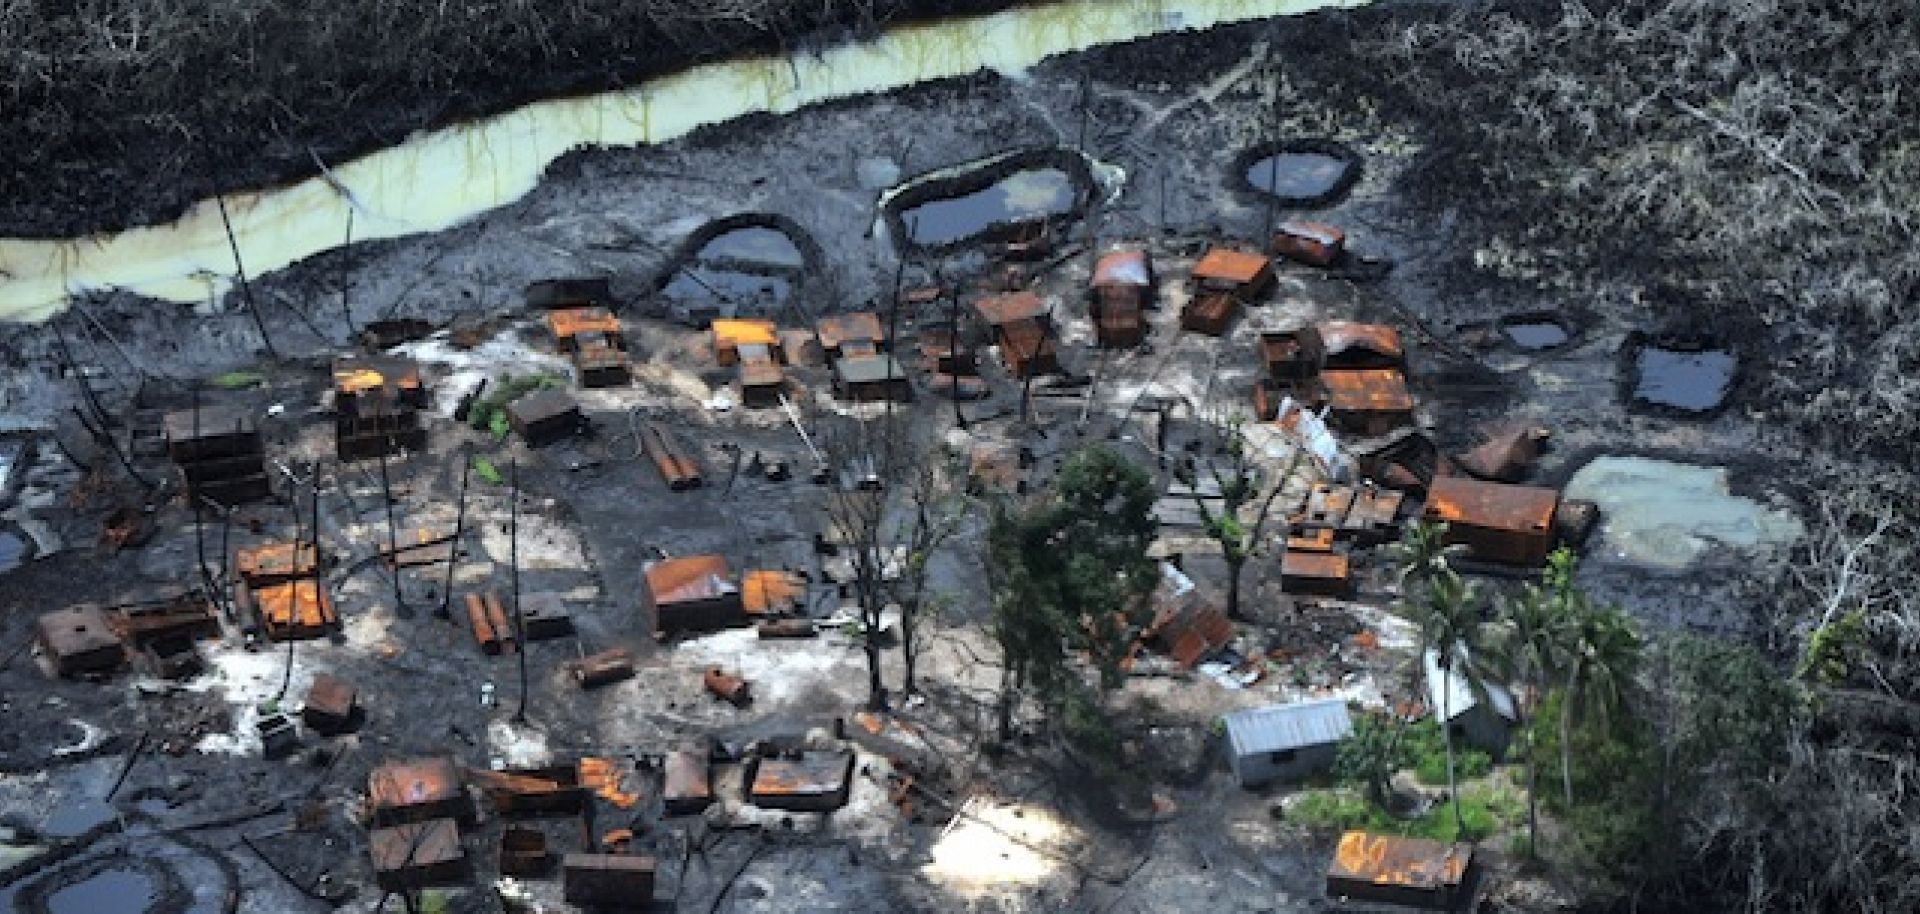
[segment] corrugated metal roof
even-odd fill
[[[1426,687],[1431,709],[1438,718],[1444,706],[1448,723],[1462,716],[1478,705],[1482,693],[1499,715],[1510,721],[1517,720],[1516,708],[1510,692],[1500,684],[1483,675],[1475,682],[1471,682],[1460,672],[1459,665],[1463,663],[1471,666],[1471,660],[1463,646],[1453,668],[1449,670],[1444,678],[1446,693],[1442,692],[1442,674],[1438,664],[1438,651],[1430,648],[1426,652],[1423,659]]]
[[[1232,750],[1238,756],[1276,752],[1336,742],[1352,732],[1351,722],[1344,699],[1323,699],[1233,712],[1223,718]]]

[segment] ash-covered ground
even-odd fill
[[[1056,458],[1084,442],[1107,442],[1170,474],[1148,447],[1167,420],[1172,443],[1199,436],[1200,419],[1245,405],[1260,327],[1321,318],[1377,320],[1402,330],[1421,422],[1450,451],[1490,419],[1533,419],[1554,433],[1533,481],[1560,486],[1594,455],[1648,456],[1732,469],[1733,492],[1767,501],[1795,445],[1747,412],[1742,385],[1710,415],[1682,416],[1630,407],[1618,377],[1628,334],[1656,330],[1637,300],[1564,301],[1460,267],[1512,257],[1406,177],[1425,149],[1423,125],[1398,119],[1395,98],[1340,89],[1332,43],[1355,19],[1318,16],[1142,42],[1057,60],[1020,79],[983,76],[716,127],[659,148],[578,151],[525,200],[438,235],[353,247],[253,280],[252,294],[281,358],[270,360],[238,294],[216,315],[105,294],[58,318],[66,343],[42,327],[8,327],[7,417],[41,432],[40,454],[4,517],[41,553],[0,577],[1,821],[11,830],[0,897],[29,910],[102,867],[148,874],[150,894],[169,911],[368,911],[401,906],[373,885],[363,825],[368,772],[387,759],[446,754],[475,769],[595,755],[635,763],[636,805],[595,801],[600,830],[615,822],[661,861],[660,907],[687,910],[1295,910],[1328,907],[1321,884],[1332,843],[1272,813],[1284,791],[1244,792],[1220,765],[1209,732],[1221,712],[1307,694],[1339,694],[1376,704],[1404,690],[1407,642],[1387,614],[1361,609],[1312,623],[1280,611],[1272,562],[1251,565],[1239,646],[1321,641],[1322,648],[1241,689],[1205,675],[1135,678],[1123,691],[1128,739],[1143,760],[1145,805],[1090,787],[1038,737],[987,754],[997,682],[980,541],[985,514],[970,518],[936,558],[933,579],[946,601],[920,672],[925,691],[869,730],[855,715],[865,700],[865,656],[845,635],[771,643],[743,630],[657,644],[640,601],[642,563],[657,555],[724,554],[735,568],[789,568],[813,575],[823,612],[834,609],[814,548],[826,490],[804,478],[814,458],[783,412],[723,404],[731,372],[714,364],[706,334],[670,321],[656,291],[700,226],[739,213],[775,214],[806,232],[819,263],[777,320],[889,306],[900,261],[877,216],[885,183],[1021,147],[1072,146],[1125,177],[1090,217],[1099,246],[1140,245],[1153,253],[1163,289],[1148,347],[1105,356],[1091,345],[1083,219],[1067,232],[1070,246],[1031,281],[1056,308],[1066,377],[1037,384],[1033,422],[1021,424],[1021,388],[983,351],[992,396],[957,409],[924,389],[906,411],[926,441],[1020,440],[1038,455],[1030,483],[1041,489]],[[428,446],[387,468],[400,530],[451,527],[461,467],[474,452],[520,474],[519,579],[522,592],[561,594],[578,634],[528,646],[525,724],[515,657],[482,655],[462,622],[438,619],[444,567],[388,572],[374,557],[388,534],[378,465],[332,462],[328,362],[351,346],[347,323],[413,317],[446,329],[412,348],[444,414],[478,376],[558,365],[521,295],[530,281],[579,274],[610,276],[637,364],[631,388],[577,393],[593,433],[538,449],[437,420]],[[77,428],[80,383],[56,365],[68,345],[110,407],[186,405],[192,384],[229,371],[259,371],[258,387],[221,395],[261,414],[278,489],[300,493],[318,460],[321,526],[342,628],[325,640],[247,646],[235,628],[204,646],[208,672],[180,683],[125,672],[98,682],[51,678],[30,642],[40,612],[200,581],[199,554],[290,537],[297,508],[284,499],[243,508],[224,526],[175,498],[154,503],[152,540],[115,553],[97,545],[108,512],[142,500],[141,488]],[[1236,156],[1272,136],[1329,138],[1360,154],[1363,175],[1346,200],[1309,215],[1345,227],[1362,270],[1282,266],[1277,291],[1219,340],[1178,331],[1187,268],[1209,242],[1262,237],[1273,219],[1308,213],[1270,207],[1231,181]],[[703,817],[664,817],[645,760],[701,736],[736,745],[775,737],[835,744],[835,719],[860,753],[850,805],[828,816],[723,809]],[[1765,626],[1739,591],[1746,554],[1703,541],[1704,558],[1674,569],[1621,559],[1612,542],[1637,531],[1603,526],[1583,567],[1586,586],[1653,625],[1744,640]],[[322,672],[355,682],[369,714],[353,736],[306,739],[290,758],[265,760],[251,729],[263,703],[293,703]],[[509,587],[506,488],[475,480],[454,592]],[[452,910],[497,910],[517,888],[495,883],[499,818],[487,814],[462,839],[476,875],[444,898]],[[708,470],[704,488],[672,492],[637,448],[635,421],[669,424]],[[905,285],[973,289],[1000,267],[975,249],[908,259]],[[835,402],[824,369],[793,369],[795,408],[814,429],[881,411]],[[615,646],[634,653],[638,676],[582,691],[566,664]],[[1504,317],[1545,313],[1569,332],[1563,346],[1529,352],[1500,331]],[[752,680],[757,700],[740,709],[705,694],[699,672],[718,663]],[[1382,608],[1393,599],[1386,560],[1366,562],[1357,603]],[[882,742],[911,748],[917,786],[897,792]],[[1204,589],[1223,587],[1216,563],[1197,557],[1188,569]],[[526,880],[533,904],[560,905],[555,880]],[[798,469],[778,483],[750,471],[755,457]],[[903,328],[945,316],[938,303],[900,315]],[[456,329],[488,341],[476,352],[449,342]]]

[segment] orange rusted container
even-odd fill
[[[1342,835],[1326,876],[1326,892],[1330,898],[1375,903],[1394,904],[1433,910],[1460,910],[1471,897],[1478,872],[1471,845],[1349,831]]]
[[[1446,542],[1468,546],[1472,559],[1524,566],[1542,565],[1553,546],[1556,513],[1561,497],[1555,489],[1480,481],[1462,476],[1437,477],[1430,486],[1424,513],[1425,520],[1448,524]]]
[[[710,693],[738,707],[743,707],[751,702],[751,690],[749,682],[737,676],[728,673],[720,667],[710,667],[703,672],[703,684]]]

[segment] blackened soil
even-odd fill
[[[700,21],[685,9],[659,14],[660,4],[611,4],[596,17],[556,15],[545,34],[511,33],[481,54],[423,47],[415,54],[380,55],[362,46],[348,62],[322,48],[324,13],[306,12],[279,27],[288,47],[256,53],[239,22],[233,23],[233,49],[196,44],[197,59],[113,65],[75,61],[64,70],[74,75],[0,93],[0,236],[56,238],[171,221],[197,200],[221,193],[281,185],[313,176],[322,162],[333,165],[400,142],[412,133],[506,111],[529,101],[616,89],[724,57],[822,46],[911,21],[987,13],[1017,5],[1017,0],[880,0],[872,3],[768,3],[785,14],[760,23],[737,17]],[[83,16],[47,12],[26,28],[41,43],[10,50],[59,56],[67,50],[55,33],[81,26]],[[370,28],[355,8],[342,8],[340,28]],[[263,54],[275,58],[274,65],[238,63]],[[104,92],[99,80],[112,78],[118,87]]]

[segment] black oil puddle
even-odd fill
[[[1629,335],[1621,353],[1622,386],[1631,404],[1681,416],[1701,416],[1713,413],[1726,404],[1737,380],[1739,360],[1735,352],[1710,339],[1699,337],[1654,337],[1636,333]]]
[[[1015,172],[980,190],[952,197],[938,198],[903,211],[901,217],[912,243],[925,247],[952,245],[985,234],[994,227],[1037,223],[1071,215],[1075,210],[1076,188],[1070,176],[1060,169],[1041,168]]]
[[[969,245],[1015,239],[1043,228],[1063,226],[1078,216],[1090,199],[1094,184],[1091,167],[1086,158],[1069,149],[1048,148],[1016,151],[923,174],[899,186],[886,197],[882,209],[890,232],[899,248],[923,252],[948,251]]]
[[[1514,347],[1524,351],[1541,351],[1555,349],[1567,344],[1573,339],[1573,331],[1566,322],[1549,313],[1528,313],[1508,316],[1500,320],[1499,327],[1502,334]]]
[[[657,280],[656,289],[674,318],[702,328],[716,318],[776,314],[794,294],[809,265],[819,260],[818,248],[795,222],[773,214],[740,214],[712,222],[691,234],[672,261],[673,266]]]
[[[1360,157],[1339,143],[1321,139],[1302,139],[1261,145],[1240,155],[1235,161],[1236,185],[1244,192],[1250,192],[1263,200],[1273,198],[1284,206],[1306,208],[1330,206],[1344,197],[1360,177]]]
[[[45,898],[45,909],[51,914],[145,914],[159,901],[161,887],[151,875],[137,870],[125,869],[106,869],[52,892]]]

